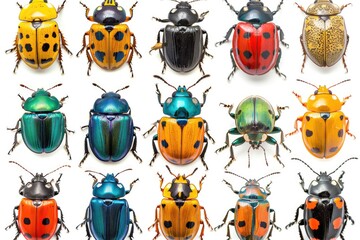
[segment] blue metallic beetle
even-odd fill
[[[131,192],[133,186],[139,179],[134,180],[130,185],[130,189],[126,191],[122,183],[116,178],[119,174],[132,169],[127,169],[115,174],[109,174],[105,175],[101,173],[88,170],[86,171],[94,179],[93,188],[93,196],[87,209],[84,221],[75,228],[82,227],[86,224],[86,233],[89,240],[92,236],[97,240],[122,240],[126,238],[130,225],[132,225],[130,231],[129,238],[133,240],[134,224],[141,233],[142,231],[138,225],[135,213],[129,206],[126,199],[120,199]],[[97,179],[92,173],[99,174],[104,177],[99,183]],[[130,218],[130,212],[133,213],[134,222]]]
[[[195,117],[201,113],[201,109],[206,100],[206,95],[210,88],[207,89],[203,94],[203,103],[200,103],[198,99],[193,97],[189,89],[194,86],[203,79],[210,76],[209,75],[205,75],[198,80],[195,84],[187,88],[185,86],[176,88],[168,83],[163,79],[156,75],[156,77],[175,89],[171,97],[167,98],[165,102],[161,103],[161,94],[156,84],[158,100],[163,109],[163,113],[166,115],[156,122],[152,128],[143,135],[145,136],[148,134],[158,125],[158,133],[153,136],[153,140],[152,142],[154,154],[150,164],[151,166],[159,152],[158,151],[155,145],[155,141],[158,141],[159,150],[165,159],[171,163],[179,165],[183,165],[191,163],[200,156],[202,162],[206,169],[208,169],[204,159],[208,143],[207,139],[204,135],[206,134],[213,143],[214,139],[208,134],[208,125],[206,121],[200,117]]]
[[[142,162],[141,158],[136,154],[137,139],[134,130],[139,128],[134,127],[130,108],[127,101],[120,96],[118,92],[129,87],[127,86],[114,92],[108,92],[93,82],[93,85],[99,88],[105,92],[101,97],[95,101],[93,108],[89,113],[90,117],[89,125],[81,128],[88,127],[89,131],[85,138],[85,151],[84,156],[79,165],[80,167],[89,155],[88,142],[92,151],[97,158],[102,161],[112,161],[114,162],[119,161],[125,157],[130,150],[137,159]]]

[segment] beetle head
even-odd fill
[[[169,198],[176,200],[181,200],[192,199],[197,198],[198,194],[199,191],[196,189],[195,185],[190,183],[190,182],[187,178],[194,174],[197,170],[197,168],[190,174],[186,176],[178,174],[178,175],[173,174],[168,166],[166,166],[172,176],[176,177],[172,180],[172,182],[167,184],[164,189],[163,192],[163,196]]]
[[[123,7],[119,6],[116,0],[104,0],[104,1],[101,6],[98,6],[94,11],[93,15],[94,21],[100,24],[104,25],[108,25],[112,26],[117,25],[125,21],[126,19],[126,12]]]
[[[115,114],[124,114],[129,112],[130,108],[128,102],[124,99],[121,98],[120,94],[118,94],[118,92],[125,89],[129,87],[130,86],[126,86],[114,92],[107,92],[97,84],[93,83],[93,85],[99,88],[104,92],[101,97],[96,100],[93,107],[93,112],[97,113],[114,115]]]
[[[194,10],[190,4],[190,3],[184,1],[180,1],[176,6],[176,8],[173,8],[169,13],[168,18],[174,25],[179,26],[190,26],[199,21],[199,17],[198,13]]]
[[[238,20],[241,21],[248,22],[254,25],[255,26],[259,26],[262,24],[273,20],[273,14],[268,7],[264,6],[263,2],[259,0],[250,0],[247,4],[247,6],[245,6],[239,11],[238,16]]]
[[[50,3],[49,4],[47,0],[31,0],[28,5],[22,7],[19,15],[19,19],[22,21],[32,22],[45,21],[49,20],[54,19],[57,17],[57,11],[55,7]]]

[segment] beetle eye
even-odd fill
[[[119,6],[118,9],[119,11],[123,11],[123,8]]]
[[[98,188],[100,188],[102,185],[102,183],[99,183],[95,186]]]
[[[195,15],[197,15],[197,12],[193,9],[191,9],[191,13]]]
[[[103,8],[100,6],[95,10],[99,11]]]
[[[268,10],[267,6],[266,8],[265,6],[263,9],[264,12],[267,12]]]
[[[337,183],[334,179],[331,183],[332,185],[337,186]]]
[[[49,189],[50,187],[51,189],[51,185],[52,184],[49,183],[45,184],[45,187]]]
[[[243,136],[246,142],[250,142],[250,138],[249,138],[248,134],[244,134]]]
[[[338,99],[336,95],[332,95],[332,99],[335,100],[337,100]],[[331,94],[331,93],[330,92],[330,94]]]
[[[240,191],[241,193],[245,193],[246,191],[246,187],[242,187]]]
[[[268,136],[265,134],[263,134],[261,140],[261,142],[264,142],[266,140]]]
[[[175,8],[171,10],[170,13],[173,14],[178,10]]]
[[[320,183],[318,181],[314,181],[310,184],[313,186],[316,186]]]
[[[166,101],[167,104],[170,104],[172,102],[172,98],[168,98]]]
[[[332,94],[332,92],[333,91],[329,90],[329,93]]]
[[[199,102],[196,98],[192,98],[192,102],[195,104],[198,104]]]
[[[26,186],[27,188],[31,188],[32,187],[32,183],[27,183]]]

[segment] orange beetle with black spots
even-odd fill
[[[303,204],[298,207],[296,212],[294,221],[287,225],[286,229],[297,223],[299,224],[299,229],[300,239],[304,240],[300,226],[304,226],[307,236],[312,240],[336,240],[339,236],[344,240],[343,232],[348,221],[354,222],[348,212],[347,206],[344,198],[340,195],[344,187],[342,179],[345,172],[343,171],[338,180],[332,180],[330,175],[336,172],[346,162],[358,158],[352,157],[345,161],[335,170],[328,174],[325,172],[316,173],[310,166],[300,159],[296,158],[292,158],[292,160],[297,160],[303,163],[312,171],[317,175],[317,179],[312,181],[308,189],[305,189],[304,184],[304,180],[299,172],[299,176],[301,181],[300,183],[305,193],[309,195]],[[303,209],[303,218],[298,223],[299,210]]]
[[[199,189],[187,179],[196,172],[197,168],[190,174],[186,176],[178,174],[178,175],[173,174],[168,166],[166,166],[170,173],[175,177],[172,182],[167,184],[164,188],[162,187],[164,179],[158,172],[160,179],[160,189],[164,195],[160,205],[158,205],[155,211],[155,223],[148,228],[155,227],[156,235],[153,239],[155,240],[160,234],[159,227],[163,235],[168,240],[191,240],[195,238],[200,227],[202,225],[200,236],[203,240],[204,230],[204,222],[201,218],[201,210],[203,210],[205,220],[209,228],[212,228],[208,220],[205,208],[200,205],[198,200],[196,199],[202,188],[203,179],[207,176],[203,176],[199,184],[200,188]]]
[[[279,172],[269,174],[257,180],[255,179],[247,179],[234,173],[226,171],[226,173],[232,174],[245,180],[246,182],[245,186],[240,189],[240,191],[234,190],[231,184],[225,180],[224,181],[235,194],[239,195],[239,199],[236,204],[236,207],[229,209],[224,218],[222,223],[214,229],[216,230],[220,228],[226,223],[230,211],[234,214],[234,218],[227,224],[227,239],[231,239],[229,228],[230,226],[234,227],[240,240],[261,240],[270,239],[274,227],[278,230],[282,230],[275,225],[275,211],[270,208],[270,204],[267,198],[271,193],[269,187],[271,183],[267,185],[265,189],[260,186],[259,181],[262,179],[275,174],[279,174]],[[271,213],[273,213],[273,217],[271,219]]]
[[[346,97],[342,101],[329,89],[348,80],[343,81],[330,87],[322,86],[317,87],[310,83],[298,79],[298,81],[314,86],[317,90],[308,98],[307,102],[302,102],[301,96],[295,93],[294,94],[303,106],[307,108],[308,111],[302,116],[297,118],[294,125],[295,130],[287,135],[286,136],[295,134],[298,130],[298,122],[300,121],[302,125],[300,129],[305,147],[312,155],[318,158],[330,158],[336,155],[342,147],[344,143],[346,134],[355,138],[355,136],[349,132],[349,118],[340,110],[350,96]]]

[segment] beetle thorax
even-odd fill
[[[343,104],[338,97],[329,90],[324,86],[320,86],[316,92],[312,95],[309,98],[306,104],[306,106],[309,111],[316,112],[335,112],[341,110],[341,108]]]
[[[312,181],[307,192],[311,195],[317,196],[321,198],[333,198],[340,195],[342,191],[342,190],[338,182],[334,180],[325,172],[320,172],[320,173],[316,180]]]
[[[163,109],[163,113],[177,119],[182,118],[190,118],[200,114],[201,112],[201,105],[198,100],[197,98],[193,98],[191,92],[187,91],[186,87],[183,87],[179,86],[177,90],[172,95],[172,97],[166,98],[168,99],[164,102]]]
[[[107,0],[102,4],[103,5],[96,8],[93,14],[94,20],[96,22],[103,25],[110,25],[112,26],[117,25],[125,21],[126,19],[126,13],[124,9],[115,2],[117,1],[107,1]]]
[[[271,11],[259,0],[250,0],[247,4],[247,6],[245,6],[239,11],[238,18],[239,21],[249,22],[253,24],[255,27],[259,27],[261,24],[272,21],[273,19],[273,15]]]
[[[251,199],[255,200],[266,199],[268,195],[265,190],[261,187],[260,186],[258,182],[254,179],[253,180],[249,180],[246,184],[240,191],[239,197],[242,199]]]
[[[93,195],[99,198],[106,199],[117,199],[125,196],[125,190],[124,186],[120,183],[118,181],[113,174],[107,174],[105,178],[100,182],[95,184],[93,188]]]
[[[102,97],[96,100],[93,107],[93,111],[97,113],[106,114],[123,114],[129,112],[130,108],[127,101],[124,99],[122,99],[120,95],[116,93],[112,92],[108,92],[103,94],[102,93]]]
[[[57,12],[55,8],[51,3],[47,3],[47,1],[41,0],[32,0],[30,3],[22,8],[19,15],[19,19],[23,21],[33,22],[36,21],[45,21],[49,20],[54,19],[57,17]]]
[[[48,182],[46,178],[44,177],[42,173],[40,174],[37,173],[30,182],[27,183],[20,188],[20,194],[29,199],[34,200],[45,200],[54,197],[55,193],[54,188],[51,182]]]
[[[311,4],[308,8],[306,12],[309,14],[320,16],[326,16],[339,14],[341,11],[339,6],[331,2],[333,1],[329,0],[318,0],[313,4]]]
[[[168,18],[174,25],[179,26],[190,26],[197,22],[198,22],[199,18],[198,13],[193,9],[192,9],[191,5],[187,2],[181,1],[183,2],[178,2],[180,3],[176,5],[176,8],[173,8],[169,13]]]

